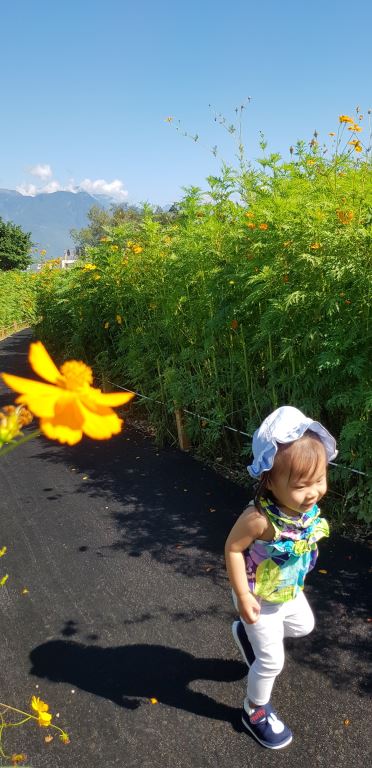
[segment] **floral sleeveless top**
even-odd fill
[[[244,553],[249,586],[250,590],[255,596],[272,603],[283,603],[293,599],[304,587],[304,581],[307,574],[315,565],[318,555],[317,540],[329,536],[329,527],[327,521],[320,517],[320,511],[317,505],[307,512],[297,517],[287,517],[271,500],[260,498],[259,502],[262,510],[265,512],[275,531],[274,539],[270,541],[256,539]]]

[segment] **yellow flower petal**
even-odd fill
[[[83,434],[82,430],[73,430],[67,426],[59,424],[56,420],[40,419],[40,429],[47,438],[52,440],[56,440],[62,444],[75,445],[82,439]]]
[[[40,399],[40,396],[30,396],[26,394],[20,395],[16,400],[16,402],[26,405],[33,413],[37,417],[51,418],[54,414],[55,403],[58,398],[58,390],[55,395],[52,397]]]
[[[84,434],[93,439],[109,439],[112,435],[117,434],[121,431],[123,421],[115,413],[108,408],[108,415],[100,415],[89,410],[81,404],[79,405],[84,416],[83,430]]]
[[[59,389],[49,384],[45,384],[38,381],[16,376],[12,374],[2,373],[1,376],[8,387],[22,394],[36,395],[41,398],[54,396],[58,395]]]
[[[49,726],[52,719],[52,715],[50,713],[44,712],[39,711],[39,713],[38,722],[40,726],[47,727]]]
[[[104,406],[109,407],[117,407],[125,404],[131,400],[134,396],[134,393],[129,393],[125,392],[121,393],[103,393],[97,389],[91,388],[87,396],[83,395],[81,399],[89,408],[88,402],[92,400],[95,404]]]
[[[72,445],[80,441],[82,437],[84,418],[76,395],[70,393],[67,397],[62,397],[56,402],[54,414],[53,418],[41,418],[40,427],[43,433],[50,439],[55,439],[62,443],[67,443]]]
[[[41,341],[30,344],[29,353],[29,362],[35,373],[51,383],[56,384],[60,378],[60,374],[58,369],[49,355]]]
[[[46,712],[50,709],[49,708],[48,704],[40,699],[39,697],[33,696],[31,700],[31,705],[34,710],[38,712]]]

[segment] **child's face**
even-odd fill
[[[317,503],[325,494],[327,490],[327,473],[326,460],[318,465],[314,474],[295,478],[291,478],[288,473],[282,472],[272,479],[268,478],[267,487],[272,493],[282,509],[290,513],[301,514],[312,509],[313,505]]]

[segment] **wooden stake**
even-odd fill
[[[179,444],[179,446],[182,451],[186,451],[190,450],[191,445],[190,440],[185,430],[183,410],[175,407],[175,414],[177,429]]]

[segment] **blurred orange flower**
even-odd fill
[[[359,153],[360,152],[362,152],[362,145],[360,141],[358,140],[353,140],[347,143],[350,145],[352,145],[354,146],[354,150]]]
[[[354,215],[353,211],[349,210],[350,211],[341,210],[337,210],[336,212],[337,216],[342,224],[348,224],[353,220],[354,216]]]
[[[72,445],[80,441],[84,434],[93,439],[107,439],[121,431],[122,421],[112,409],[128,402],[133,397],[133,393],[102,393],[100,389],[92,387],[93,375],[91,368],[81,361],[66,361],[58,370],[41,341],[30,344],[29,359],[32,369],[48,383],[41,382],[4,373],[0,375],[8,386],[20,394],[16,402],[26,405],[33,414],[40,418],[40,429],[48,438]]]
[[[19,754],[14,753],[14,754],[11,755],[11,760],[13,765],[17,765],[17,763],[24,762],[27,758],[26,754],[21,753]]]

